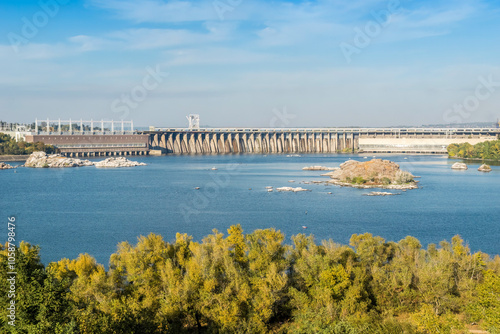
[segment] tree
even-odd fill
[[[491,270],[489,270],[484,273],[484,278],[481,284],[476,287],[476,291],[477,295],[474,302],[469,305],[468,312],[474,321],[484,321],[484,324],[490,333],[500,333],[500,276]]]
[[[40,260],[38,246],[33,246],[25,242],[21,242],[19,247],[9,248],[5,245],[0,247],[0,292],[1,296],[0,301],[1,308],[0,313],[1,320],[0,325],[2,332],[25,333],[72,333],[75,328],[75,324],[71,318],[71,303],[67,295],[67,285],[57,280],[46,272],[44,267]],[[7,308],[12,300],[15,301],[16,317],[15,327],[10,326],[6,321],[8,312]],[[14,253],[16,274],[7,274],[13,270],[8,266],[8,258]],[[14,278],[15,298],[8,298],[10,287],[10,281],[6,280]]]

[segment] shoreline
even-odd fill
[[[405,190],[418,189],[418,185],[417,182],[413,183],[401,184],[389,184],[391,185],[376,184],[370,185],[372,184],[365,185],[367,184],[355,184],[344,182],[338,180],[332,179],[333,180],[324,181],[328,184],[331,184],[343,187],[349,187],[361,189],[374,189],[379,188],[377,189],[398,190]]]
[[[26,161],[29,157],[31,155],[0,155],[0,162],[21,162]]]
[[[462,160],[481,163],[482,162],[488,162],[495,166],[500,166],[500,160],[488,159],[471,158],[467,158],[455,157],[448,156],[448,159],[461,160]]]

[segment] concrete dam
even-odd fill
[[[313,128],[291,129],[217,128],[193,129],[169,129],[153,128],[142,133],[149,134],[149,146],[151,153],[162,154],[214,154],[247,153],[267,154],[278,153],[336,153],[340,152],[407,153],[446,154],[446,146],[452,143],[459,143],[468,142],[472,144],[487,140],[496,140],[500,134],[500,129],[496,128],[467,129],[407,128]]]

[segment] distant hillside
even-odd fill
[[[498,127],[498,124],[494,122],[472,122],[468,123],[463,123],[441,124],[429,124],[423,125],[420,127],[424,127],[445,128],[485,128]]]

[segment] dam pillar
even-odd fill
[[[163,134],[159,137],[161,138],[160,140],[160,144],[159,145],[161,149],[162,147],[162,153],[166,152],[167,148],[166,136],[167,135]]]
[[[241,142],[240,135],[241,134],[237,133],[233,136],[235,137],[233,141],[233,153],[241,153]]]
[[[261,132],[256,134],[256,143],[255,141],[256,147],[256,153],[264,153],[264,137],[265,135]]]
[[[227,139],[226,152],[224,153],[232,153],[234,152],[233,143],[233,135],[234,134],[230,133],[227,135]]]
[[[245,133],[241,136],[240,143],[240,152],[243,153],[247,153],[248,151],[247,141],[247,137],[248,137],[246,133]]]
[[[249,136],[247,143],[248,147],[248,153],[255,153],[255,134],[253,133],[252,132]]]

